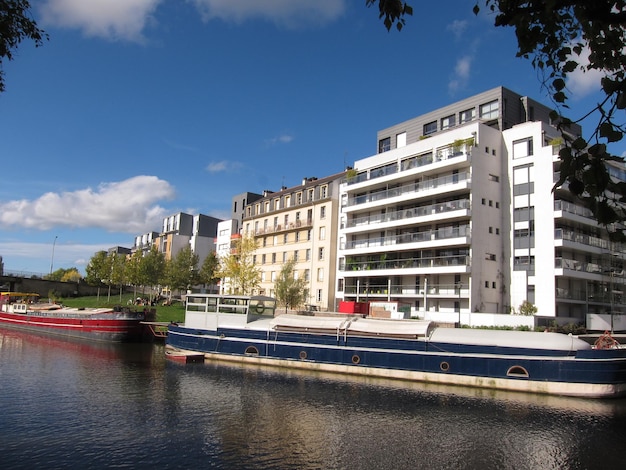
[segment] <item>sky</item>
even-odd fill
[[[517,58],[514,30],[493,27],[493,17],[485,12],[477,16],[471,12],[476,0],[450,0],[423,4],[413,0],[414,12],[401,32],[386,30],[375,8],[367,8],[361,0],[31,0],[33,18],[50,36],[41,48],[24,41],[11,62],[3,61],[6,91],[0,94],[0,249],[5,271],[42,274],[75,267],[82,272],[95,252],[117,246],[132,247],[135,236],[160,229],[163,218],[179,212],[228,218],[232,196],[247,191],[258,193],[298,185],[304,177],[323,177],[338,173],[356,161],[377,153],[377,131],[500,85],[550,105],[548,96],[529,60]],[[599,101],[599,77],[580,73],[567,82],[574,95],[568,115],[576,120]]]

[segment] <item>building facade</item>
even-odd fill
[[[284,188],[278,192],[266,192],[263,197],[246,206],[243,221],[242,236],[253,235],[258,243],[254,261],[261,271],[261,282],[257,294],[274,295],[274,283],[284,264],[291,259],[295,260],[295,275],[306,280],[309,297],[307,304],[311,307],[320,310],[336,310],[334,289],[336,268],[337,227],[339,200],[339,185],[345,173],[319,179],[315,178],[304,178],[301,185],[289,188]]]
[[[433,313],[446,313],[449,319],[473,312],[510,313],[527,300],[538,308],[537,315],[569,322],[584,322],[586,313],[620,308],[621,295],[605,295],[610,291],[616,293],[615,282],[607,285],[606,260],[611,260],[610,271],[613,282],[621,273],[622,247],[610,243],[606,234],[564,187],[552,192],[559,170],[558,150],[559,134],[550,119],[550,109],[533,100],[500,87],[380,131],[377,137],[378,153],[356,162],[340,189],[336,296],[338,300],[395,302],[402,311],[413,317]],[[580,127],[572,126],[571,135],[581,135]],[[614,171],[620,178],[623,169]],[[613,304],[605,305],[609,296]]]

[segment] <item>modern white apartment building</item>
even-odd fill
[[[559,132],[551,125],[548,107],[504,88],[497,88],[378,132],[378,154],[357,161],[340,188],[341,211],[339,215],[336,298],[342,300],[398,302],[399,308],[412,316],[422,316],[428,312],[442,312],[450,315],[475,312],[509,313],[526,300],[538,307],[537,315],[565,322],[584,322],[586,313],[620,309],[622,300],[615,286],[616,278],[622,275],[622,247],[609,243],[606,234],[566,189],[552,190],[559,168],[557,153]],[[574,126],[571,133],[579,136],[581,128]],[[624,168],[616,169],[616,176],[622,178]]]
[[[339,200],[339,184],[346,172],[323,178],[304,178],[301,185],[289,188],[284,188],[278,192],[265,192],[264,197],[245,206],[242,235],[252,234],[256,238],[258,247],[255,256],[255,263],[261,270],[261,284],[257,294],[274,295],[274,283],[284,264],[291,259],[296,261],[295,267],[296,275],[304,277],[307,282],[309,297],[307,304],[318,310],[336,310],[334,289],[336,268],[337,227]]]

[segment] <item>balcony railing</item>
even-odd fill
[[[389,211],[383,214],[368,215],[364,217],[359,217],[349,220],[343,228],[353,228],[358,226],[388,222],[426,216],[459,210],[465,210],[470,208],[470,201],[467,199],[460,199],[462,200],[448,201],[443,203],[429,204],[429,205],[395,211]]]
[[[471,147],[454,148],[453,145],[439,149],[436,153],[436,157],[434,159],[432,152],[407,158],[401,161],[400,166],[400,172],[406,171],[433,163],[458,157],[471,155]],[[387,165],[386,167],[373,169],[364,171],[346,180],[348,185],[354,184],[373,179],[390,174],[397,173],[398,169],[397,165]]]
[[[340,249],[359,249],[385,246],[386,247],[397,245],[447,239],[470,236],[471,232],[469,225],[461,225],[463,226],[442,228],[435,230],[430,230],[422,232],[409,233],[384,237],[380,237],[351,241],[344,244]]]
[[[469,289],[465,287],[461,288],[454,284],[437,284],[429,285],[425,293],[424,289],[410,284],[393,284],[390,286],[386,284],[372,284],[368,285],[359,285],[357,290],[357,285],[346,285],[343,292],[346,295],[365,297],[388,296],[386,295],[400,296],[404,295],[413,297],[420,296],[433,296],[453,298],[466,298],[469,294]]]
[[[303,228],[310,228],[313,224],[312,219],[305,220],[299,220],[286,224],[278,224],[274,226],[263,228],[256,229],[254,233],[255,236],[263,235],[282,232],[292,230]]]
[[[339,269],[346,272],[353,271],[391,270],[413,269],[436,268],[458,266],[469,266],[471,262],[470,255],[450,255],[448,256],[421,258],[402,258],[391,260],[367,261],[348,261],[340,265]]]
[[[432,179],[415,182],[393,188],[373,192],[366,194],[351,197],[345,202],[347,207],[373,202],[387,199],[408,194],[414,194],[416,193],[453,185],[470,180],[470,174],[465,172]]]

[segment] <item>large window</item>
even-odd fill
[[[485,104],[480,105],[480,118],[488,120],[495,119],[499,118],[499,103],[497,99],[493,101]]]
[[[429,135],[434,133],[437,132],[437,123],[438,122],[435,121],[428,123],[423,126],[423,135]]]
[[[444,130],[455,126],[456,122],[455,115],[451,115],[441,119],[441,129]]]
[[[378,153],[382,153],[390,150],[391,141],[390,137],[386,137],[388,138],[381,139],[379,142],[379,146]]]
[[[531,136],[527,138],[518,140],[513,142],[513,159],[528,157],[533,155],[533,140]]]
[[[475,108],[471,108],[471,109],[466,110],[459,113],[459,119],[460,123],[466,123],[471,121],[475,119],[476,114]]]

